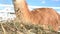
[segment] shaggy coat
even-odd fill
[[[58,27],[59,19],[60,18],[58,14],[54,9],[50,8],[37,8],[31,11],[29,10],[27,5],[26,0],[14,0],[14,6],[16,15],[19,20],[25,23],[33,24],[37,25],[35,24],[41,25],[45,25],[46,29],[48,26],[48,25],[53,27],[52,28],[56,31],[58,31]],[[60,24],[59,23],[59,25],[60,25]]]

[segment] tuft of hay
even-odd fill
[[[49,26],[49,30],[44,29],[43,25],[39,25],[29,24],[25,24],[12,21],[10,22],[0,23],[0,34],[58,34],[60,33],[56,32]]]

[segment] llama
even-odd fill
[[[37,25],[35,24],[41,25],[45,25],[47,28],[47,24],[48,25],[52,26],[55,31],[58,31],[58,18],[59,20],[58,16],[59,17],[55,10],[51,8],[38,8],[31,11],[28,9],[28,4],[27,6],[26,0],[14,0],[13,3],[14,3],[14,7],[16,15],[20,22],[21,21],[24,23],[30,24],[34,24]]]

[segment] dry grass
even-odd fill
[[[12,21],[10,22],[0,23],[0,34],[60,34],[58,32],[52,31],[54,30],[50,27],[49,26],[49,30],[44,29],[42,25],[37,25],[29,24],[25,24]]]

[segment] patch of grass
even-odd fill
[[[58,32],[52,31],[51,27],[49,25],[49,30],[45,30],[43,26],[41,25],[37,25],[31,24],[27,25],[29,24],[25,24],[17,22],[12,21],[10,22],[0,23],[0,34],[60,34]]]

